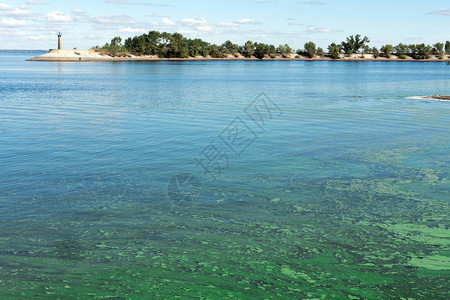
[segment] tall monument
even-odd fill
[[[59,32],[57,36],[58,36],[58,50],[62,49],[61,48],[61,32]]]

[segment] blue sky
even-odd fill
[[[382,0],[373,1],[327,0],[313,1],[303,0],[241,0],[215,1],[193,0],[188,1],[174,0],[163,1],[155,0],[79,0],[75,1],[23,0],[18,1],[0,0],[0,49],[47,49],[56,47],[56,32],[61,31],[63,35],[63,48],[89,48],[96,45],[102,45],[115,36],[127,37],[137,35],[150,30],[177,32],[192,38],[198,37],[212,43],[221,43],[228,39],[240,44],[248,40],[276,44],[287,43],[296,48],[302,48],[305,42],[312,41],[324,48],[332,42],[340,43],[347,36],[358,33],[369,36],[372,46],[378,46],[388,43],[432,43],[450,40],[450,4],[448,0],[421,1],[417,0],[402,1]]]

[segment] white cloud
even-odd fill
[[[195,29],[199,31],[206,32],[212,32],[213,30],[214,29],[210,26],[208,25],[204,26],[196,26]]]
[[[26,4],[33,5],[43,5],[48,4],[48,2],[42,1],[30,0],[25,1],[28,3]]]
[[[29,36],[31,35],[27,36],[26,35],[25,39],[32,40],[50,40],[49,36]]]
[[[76,8],[71,11],[73,15],[73,21],[78,22],[89,22],[90,18],[89,14],[88,14],[84,11],[82,9]]]
[[[182,19],[182,21],[178,23],[182,26],[188,27],[192,27],[194,29],[188,30],[184,30],[180,31],[180,33],[194,35],[192,34],[210,33],[214,31],[214,29],[213,28],[205,18],[200,18],[196,19],[192,18],[188,18],[186,19]]]
[[[216,24],[218,25],[216,26],[223,27],[236,27],[239,25],[233,22],[220,22]]]
[[[239,20],[234,23],[238,24],[262,24],[259,22],[251,19],[245,18],[240,20]]]
[[[139,28],[125,27],[127,28],[120,29],[119,32],[124,33],[144,33],[148,31],[145,29]]]
[[[205,26],[209,25],[208,21],[205,20],[207,19],[202,18],[198,19],[188,18],[187,19],[183,19],[181,23],[185,26]]]
[[[46,16],[48,21],[51,22],[67,22],[71,21],[71,19],[70,15],[65,14],[59,11],[54,11],[52,12],[47,14]]]
[[[240,25],[251,25],[262,24],[262,23],[251,19],[245,18],[234,22],[220,22],[216,24],[219,27],[223,27],[234,28],[239,26]]]
[[[162,17],[161,20],[162,25],[167,26],[172,26],[176,24],[170,20],[170,19],[166,17]]]
[[[332,30],[328,28],[323,27],[319,27],[309,26],[308,25],[307,32],[312,33],[328,33],[332,32]]]
[[[91,21],[98,24],[105,25],[111,25],[116,26],[128,24],[134,24],[137,22],[129,16],[125,15],[119,15],[117,16],[95,16],[91,17]]]
[[[12,20],[0,20],[0,26],[12,27],[25,26],[27,25],[27,22],[20,20],[10,19]]]
[[[450,16],[450,9],[441,9],[441,10],[433,12],[429,13],[431,14],[438,15]]]
[[[23,6],[16,9],[5,9],[6,12],[4,14],[11,17],[16,18],[29,18],[35,15],[29,8]]]
[[[9,5],[5,3],[0,3],[0,11],[9,11],[14,9]]]

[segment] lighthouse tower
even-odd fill
[[[62,49],[61,48],[61,32],[59,32],[57,36],[58,36],[58,50]]]

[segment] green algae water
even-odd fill
[[[0,298],[5,299],[160,299],[175,298],[212,299],[449,299],[450,233],[449,229],[450,103],[408,97],[450,93],[450,67],[443,63],[389,62],[206,62],[68,63],[24,62],[30,53],[0,53]]]

